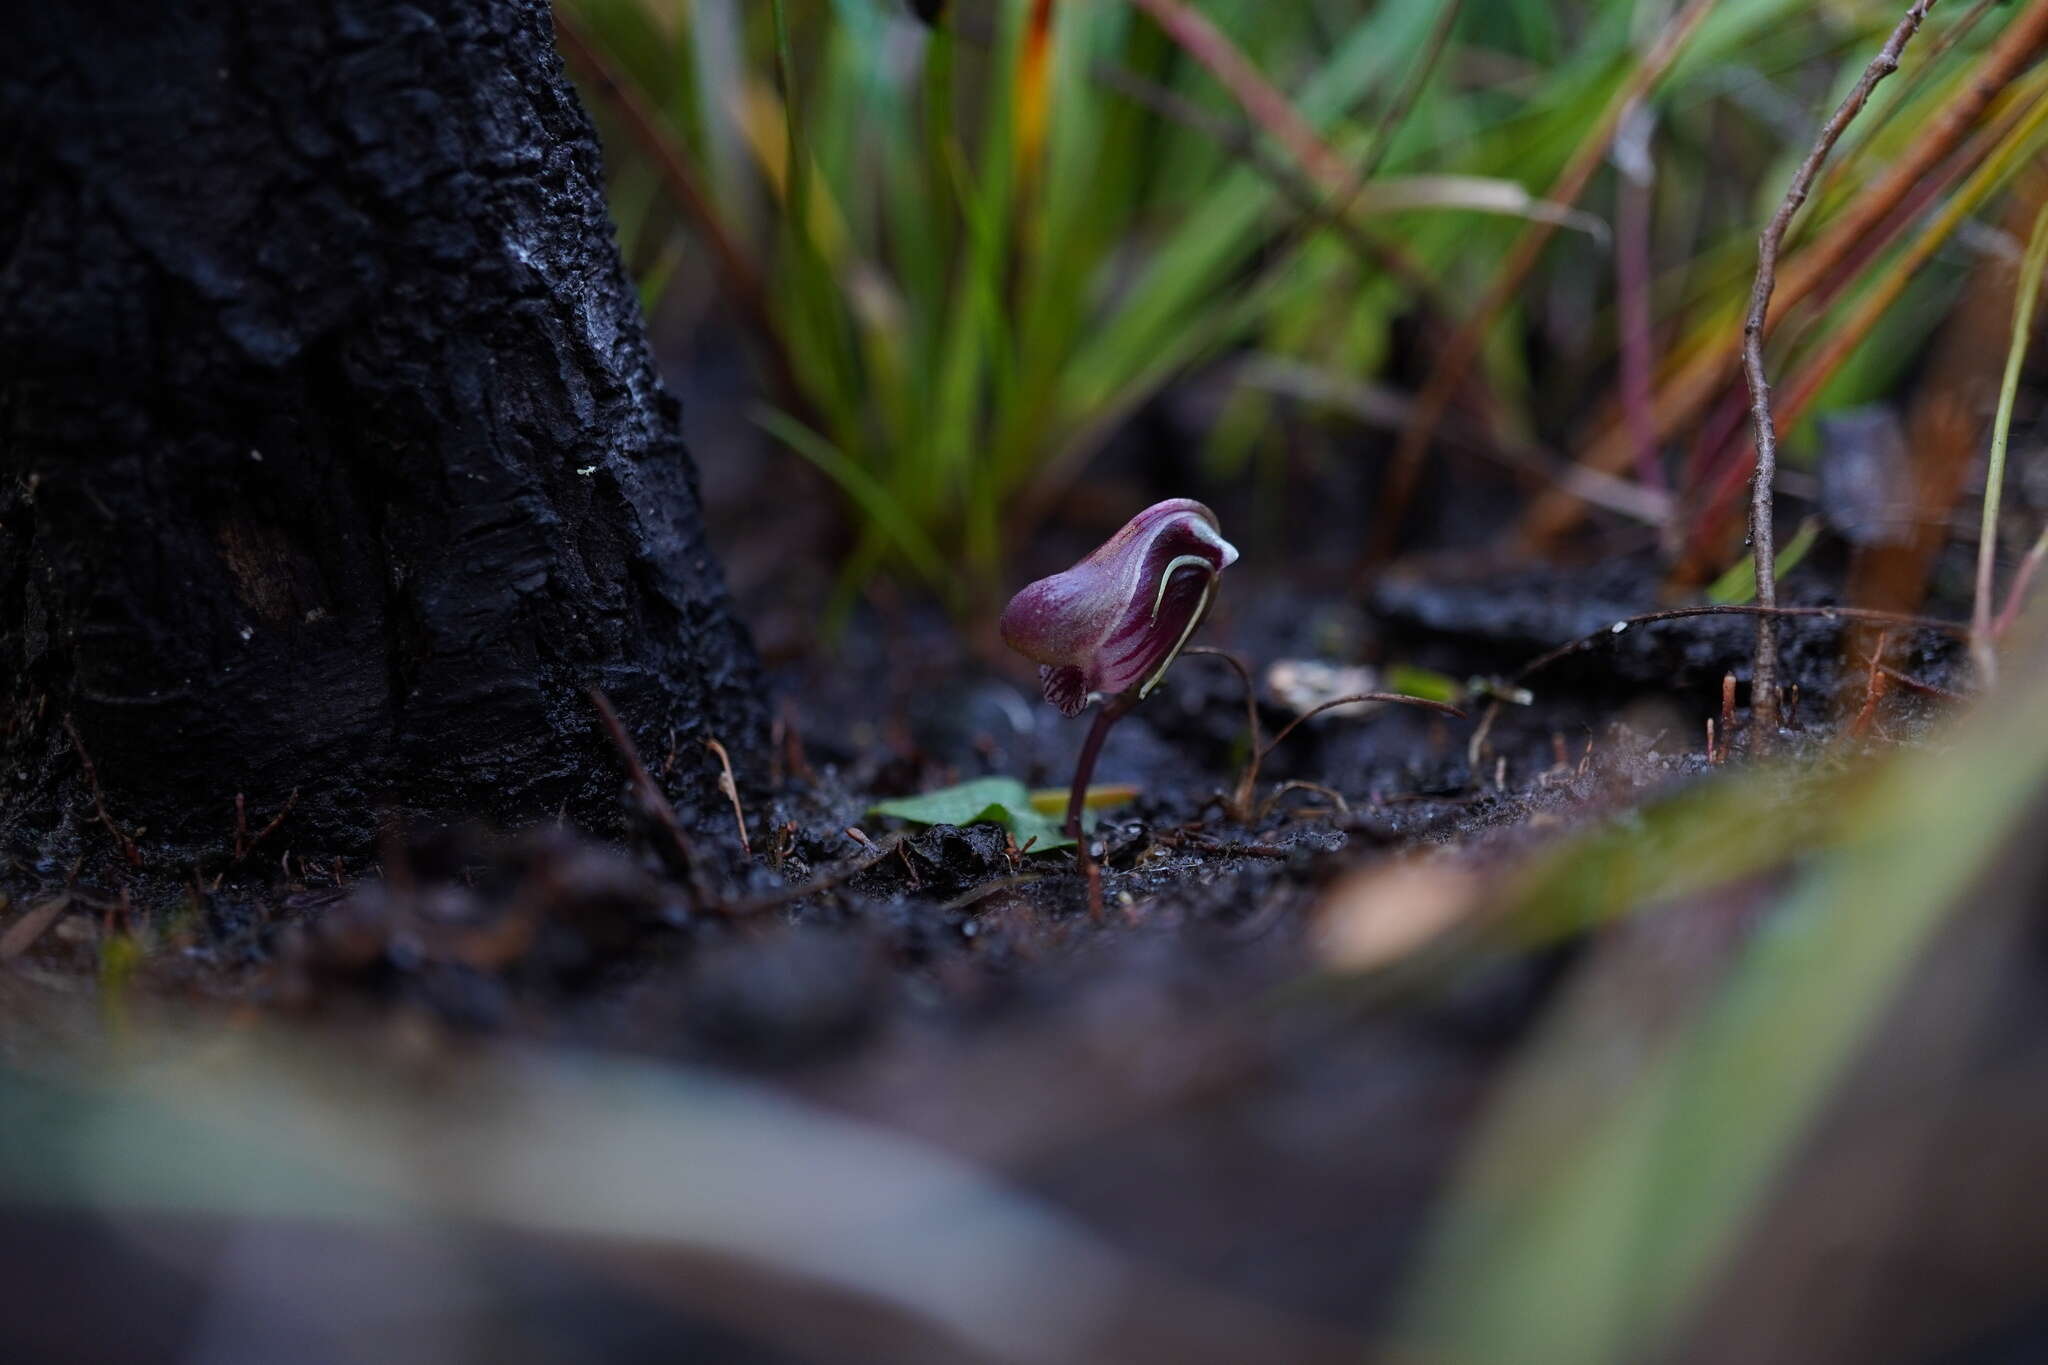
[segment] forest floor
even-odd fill
[[[731,1074],[957,1155],[1062,1211],[1136,1263],[1274,1312],[1306,1333],[1378,1329],[1501,1069],[1597,926],[1524,952],[1431,953],[1484,914],[1486,879],[1584,830],[1624,825],[1745,757],[1746,713],[1722,689],[1746,669],[1754,619],[1715,614],[1616,626],[1660,607],[1648,547],[1572,567],[1508,572],[1449,553],[1345,591],[1340,553],[1234,567],[1201,640],[1236,655],[1259,681],[1260,728],[1269,737],[1320,695],[1384,685],[1389,664],[1495,683],[1467,700],[1465,721],[1398,707],[1316,717],[1271,751],[1245,806],[1235,800],[1248,753],[1245,684],[1226,661],[1191,653],[1111,736],[1097,779],[1133,792],[1102,814],[1104,912],[1093,915],[1071,851],[1024,851],[995,824],[913,826],[872,813],[873,803],[988,774],[1063,786],[1085,730],[1033,697],[1027,671],[924,607],[871,598],[831,648],[812,647],[802,625],[829,572],[749,555],[799,532],[725,528],[737,591],[773,666],[779,699],[772,772],[740,774],[738,810],[752,847],[743,858],[726,828],[689,831],[690,852],[622,779],[632,836],[624,848],[561,830],[455,830],[388,849],[374,877],[238,865],[110,976],[106,943],[126,930],[116,889],[86,886],[34,936],[17,926],[0,949],[20,970],[6,1003],[13,1056],[49,1041],[36,1001],[99,991],[137,1002],[221,1005],[318,1029],[567,1045]],[[1815,771],[1922,733],[1963,685],[1964,653],[1939,631],[1893,632],[1884,674],[1856,658],[1852,623],[1819,615],[1788,622],[1784,662],[1796,699],[1787,746]],[[1684,906],[1694,930],[1745,912],[1740,890]],[[1831,576],[1824,559],[1790,580],[1788,601],[1826,605]],[[1087,548],[1091,529],[1044,546],[1044,572]],[[678,756],[644,754],[656,779]]]
[[[1309,1321],[1372,1329],[1497,1072],[1583,941],[1401,970],[1478,902],[1433,891],[1469,884],[1578,829],[1624,821],[1741,757],[1743,717],[1729,734],[1721,684],[1745,666],[1753,621],[1716,615],[1613,628],[1655,607],[1647,555],[1513,577],[1389,576],[1361,603],[1235,569],[1205,638],[1241,654],[1261,681],[1260,720],[1269,737],[1294,714],[1272,687],[1332,659],[1396,658],[1452,678],[1494,677],[1530,691],[1527,705],[1470,700],[1468,721],[1394,707],[1312,720],[1268,756],[1248,809],[1231,810],[1247,752],[1243,682],[1222,660],[1192,654],[1112,736],[1098,776],[1135,794],[1102,814],[1104,914],[1091,916],[1072,852],[1029,853],[995,825],[915,827],[871,814],[872,803],[989,773],[1063,784],[1086,723],[1065,720],[923,611],[869,612],[836,650],[784,663],[774,772],[742,781],[750,860],[697,832],[694,866],[627,792],[642,832],[627,850],[561,831],[453,831],[386,852],[381,876],[329,886],[317,873],[239,875],[204,892],[121,990],[238,1003],[291,1019],[349,1026],[399,1019],[447,1036],[533,1038],[733,1071],[998,1170],[1142,1261]],[[1910,679],[1860,715],[1873,673],[1844,664],[1844,622],[1793,622],[1785,659],[1800,700],[1791,744],[1817,763],[1924,728],[1963,664],[1953,642],[1928,631],[1887,656]],[[99,939],[119,926],[113,914],[70,917],[21,955],[42,981],[107,979]],[[1414,877],[1391,901],[1371,888],[1392,867]],[[1585,641],[1538,675],[1515,676],[1533,658]],[[1811,575],[1791,592],[1825,600]]]

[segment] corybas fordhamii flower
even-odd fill
[[[1000,620],[1003,637],[1011,647],[1039,664],[1045,699],[1069,717],[1081,713],[1092,696],[1141,699],[1153,689],[1207,613],[1220,572],[1237,559],[1237,551],[1221,536],[1214,513],[1194,499],[1170,499],[1143,510],[1095,551],[1068,570],[1029,584],[1012,599]]]
[[[1221,536],[1214,513],[1197,501],[1173,498],[1143,510],[1098,549],[1066,571],[1029,584],[1012,599],[1000,619],[1003,637],[1013,648],[1039,664],[1045,698],[1067,716],[1078,715],[1094,696],[1105,698],[1081,750],[1070,794],[1065,831],[1076,842],[1093,915],[1102,917],[1101,878],[1081,825],[1088,783],[1110,726],[1155,687],[1207,613],[1220,572],[1237,559],[1237,551]]]

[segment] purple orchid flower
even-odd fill
[[[1045,699],[1069,717],[1081,713],[1092,695],[1140,700],[1154,688],[1206,614],[1220,573],[1239,556],[1221,536],[1214,512],[1196,500],[1171,498],[1143,510],[1098,549],[1066,571],[1031,583],[1012,598],[1001,618],[1001,634],[1011,647],[1039,664]]]
[[[1110,726],[1155,687],[1204,618],[1222,570],[1235,561],[1238,553],[1221,535],[1213,511],[1191,499],[1171,499],[1144,509],[1094,552],[1064,572],[1030,583],[1011,600],[1001,618],[1001,633],[1010,646],[1039,664],[1045,698],[1067,716],[1078,715],[1095,695],[1105,698],[1081,750],[1070,793],[1065,830],[1076,843],[1093,916],[1103,916],[1100,872],[1082,826],[1088,783]]]

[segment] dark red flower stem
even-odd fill
[[[1082,819],[1091,778],[1107,735],[1112,726],[1131,709],[1135,699],[1127,694],[1107,699],[1098,710],[1077,760],[1064,828],[1066,835],[1076,841],[1077,859],[1087,881],[1091,915],[1099,920],[1103,913],[1100,878],[1088,839],[1084,833]]]

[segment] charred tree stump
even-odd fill
[[[0,678],[0,827],[12,858],[71,859],[79,850],[172,866],[228,845],[241,793],[254,831],[300,794],[269,850],[362,850],[386,817],[617,820],[620,771],[584,690],[601,686],[655,760],[677,739],[676,787],[683,818],[730,830],[699,737],[715,734],[745,771],[765,731],[756,662],[707,547],[675,402],[660,388],[607,216],[593,130],[558,67],[545,0],[129,0],[23,8],[0,49]]]

